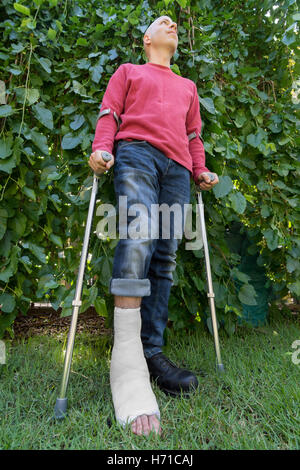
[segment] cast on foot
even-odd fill
[[[136,308],[126,308],[114,307],[114,343],[111,356],[110,373],[110,383],[116,419],[124,428],[128,422],[133,433],[140,435],[142,434],[149,435],[150,431],[161,434],[160,417],[160,411],[153,391],[151,386],[149,370],[144,355],[141,337],[141,322],[140,307]]]

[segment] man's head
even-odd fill
[[[173,56],[177,49],[178,43],[177,28],[177,24],[173,22],[171,18],[167,16],[162,16],[153,21],[144,34],[143,40],[144,42],[144,51],[149,61],[151,57],[151,51],[155,49],[157,51],[168,51],[170,58]]]

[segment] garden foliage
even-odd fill
[[[258,266],[265,269],[268,284],[280,297],[287,294],[300,295],[299,184],[299,102],[296,94],[299,83],[299,14],[296,0],[250,0],[246,2],[214,0],[119,1],[115,4],[109,0],[26,0],[22,1],[2,0],[0,8],[0,99],[0,305],[0,336],[11,327],[16,316],[21,313],[26,314],[31,302],[50,301],[55,309],[62,307],[62,316],[71,314],[93,176],[88,163],[101,99],[111,76],[120,64],[127,62],[140,64],[146,61],[143,49],[143,32],[156,17],[166,13],[178,23],[179,47],[171,62],[172,71],[194,81],[198,89],[207,167],[218,174],[220,182],[211,191],[203,193],[215,296],[218,317],[229,331],[243,304],[252,305],[256,302],[255,290],[248,275],[240,270],[241,256],[230,248],[227,236],[233,224],[238,222],[250,241],[248,253],[257,255]],[[170,318],[175,328],[193,328],[208,310],[203,249],[186,251],[184,238],[179,247],[170,303]],[[116,240],[101,240],[93,233],[90,242],[90,255],[85,273],[81,313],[93,304],[100,315],[111,318],[113,299],[108,290]],[[113,170],[100,177],[97,205],[106,202],[116,204],[113,186]],[[196,216],[196,192],[191,180],[193,209]],[[100,220],[94,215],[92,233]],[[236,281],[242,284],[237,292]]]

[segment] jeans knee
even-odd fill
[[[140,297],[146,295],[150,295],[151,291],[150,288],[151,284],[147,277],[150,261],[154,250],[155,240],[147,239],[137,239],[135,240],[129,239],[119,240],[114,257],[113,270],[110,285],[110,293],[117,295],[124,295]]]

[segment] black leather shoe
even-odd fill
[[[146,359],[151,379],[155,381],[160,388],[168,395],[175,397],[181,394],[187,398],[198,386],[198,381],[195,375],[190,371],[178,367],[161,352]]]

